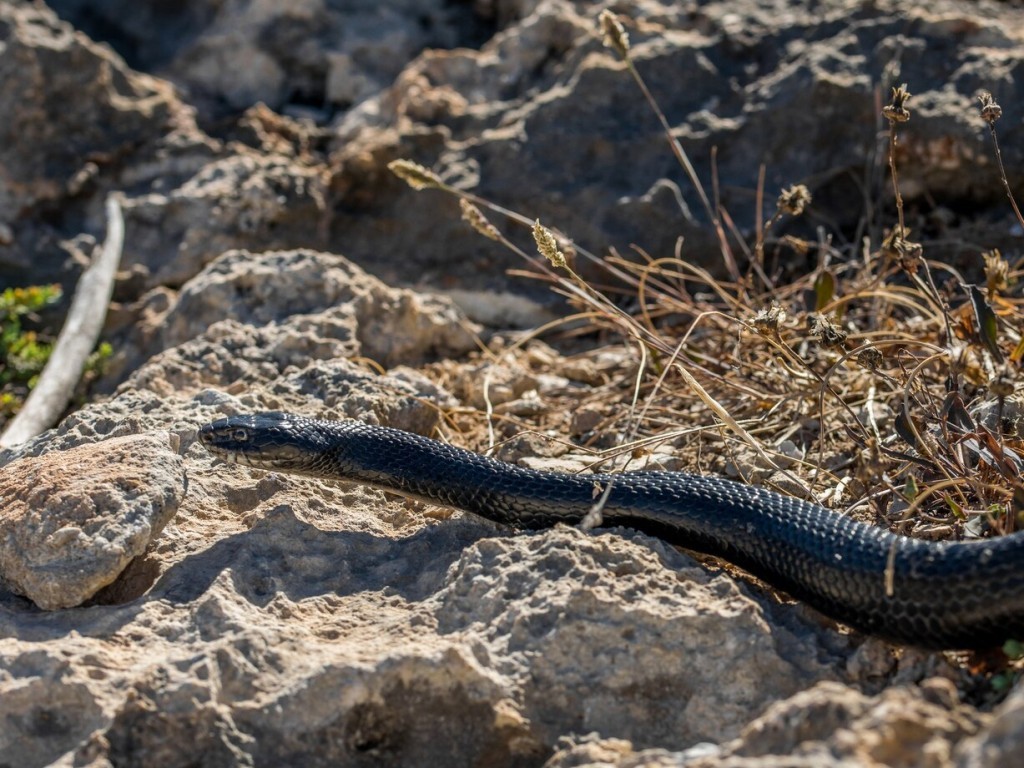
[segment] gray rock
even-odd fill
[[[187,487],[182,461],[168,446],[167,436],[135,435],[12,462],[0,470],[0,580],[46,610],[77,606],[116,579],[133,559],[143,553],[176,512]]]
[[[1005,701],[992,713],[992,717],[981,731],[972,738],[965,740],[958,748],[956,764],[964,768],[993,768],[1015,764],[1024,750],[1024,688],[1018,684]]]
[[[83,648],[77,647],[73,655],[74,663],[56,649],[19,647],[5,640],[0,656],[0,717],[5,726],[0,729],[0,749],[8,765],[46,766],[88,740],[90,734],[106,722],[102,703],[96,696],[96,680],[106,677],[103,660],[93,657],[82,658]],[[76,644],[72,639],[67,646]]]
[[[119,354],[108,400],[86,405],[49,433],[0,455],[0,474],[18,473],[17,493],[36,499],[22,468],[45,467],[56,485],[82,487],[66,505],[31,507],[40,528],[53,510],[92,510],[89,471],[124,495],[136,476],[177,495],[178,514],[87,606],[44,611],[0,589],[0,761],[18,765],[539,765],[806,765],[1004,765],[1019,752],[1020,690],[989,715],[962,705],[948,682],[933,679],[944,657],[859,644],[805,608],[778,601],[734,574],[627,531],[554,530],[519,536],[476,518],[359,487],[218,464],[195,441],[196,427],[221,415],[278,408],[330,418],[353,417],[436,435],[458,427],[458,407],[481,402],[486,369],[460,359],[430,371],[451,393],[408,366],[467,353],[473,337],[451,303],[371,279],[451,290],[486,322],[530,325],[535,306],[506,301],[508,256],[461,224],[453,200],[434,191],[413,195],[385,169],[388,161],[406,155],[432,166],[448,180],[557,226],[598,252],[636,242],[656,256],[669,255],[682,233],[685,259],[716,266],[720,256],[700,203],[670,154],[643,99],[595,34],[596,2],[555,0],[419,3],[433,27],[422,28],[409,3],[162,3],[53,1],[142,66],[184,85],[181,97],[61,24],[42,5],[0,1],[0,103],[17,119],[0,155],[0,276],[14,283],[70,281],[102,231],[101,200],[114,187],[127,191],[125,265],[109,327]],[[624,5],[635,58],[706,183],[715,146],[722,200],[742,231],[752,228],[757,168],[765,162],[769,203],[779,186],[805,180],[816,197],[808,223],[784,223],[775,234],[807,235],[822,222],[840,245],[891,226],[875,102],[896,82],[908,82],[914,118],[901,132],[901,170],[910,226],[934,240],[929,257],[956,257],[960,242],[975,243],[968,214],[928,216],[931,201],[1005,226],[1006,207],[972,100],[977,87],[992,89],[1006,111],[1000,130],[1019,121],[1020,11],[1000,3],[771,0],[676,4],[638,0]],[[491,373],[508,413],[521,413],[576,385],[603,386],[621,372],[622,350],[585,355],[568,364],[551,349],[540,368]],[[7,570],[48,552],[47,528],[0,560]],[[166,480],[149,480],[157,431],[176,437],[181,456],[162,449]],[[1009,131],[1002,149],[1013,174],[1024,157]],[[66,574],[81,551],[69,545],[59,553]],[[0,518],[22,503],[4,489]],[[262,97],[298,120],[250,103]],[[98,554],[131,550],[94,540]],[[1003,246],[989,226],[984,247]]]
[[[277,110],[290,103],[309,104],[326,111],[352,104],[389,86],[405,63],[425,48],[471,44],[481,22],[474,19],[473,10],[435,0],[390,0],[386,2],[323,2],[308,0],[286,4],[225,4],[206,0],[143,8],[116,0],[52,0],[53,8],[99,39],[108,39],[138,68],[152,70],[185,88],[195,100],[210,109],[242,109],[261,100]]]
[[[1013,85],[1021,65],[1015,33],[1022,12],[1005,4],[944,2],[909,7],[904,3],[837,0],[821,3],[766,1],[681,4],[635,2],[616,7],[627,21],[634,59],[710,194],[714,153],[721,203],[742,232],[753,233],[758,167],[765,166],[766,218],[780,189],[800,181],[810,186],[815,202],[804,220],[784,220],[773,232],[815,239],[816,223],[849,242],[868,231],[875,245],[896,217],[884,168],[885,138],[877,107],[888,98],[890,86],[908,82],[913,118],[900,129],[900,180],[916,237],[929,238],[928,257],[951,261],[976,259],[975,249],[953,243],[962,227],[965,240],[976,240],[974,215],[961,214],[939,221],[925,214],[936,208],[984,211],[986,247],[1019,248],[975,95],[988,88],[1006,110],[999,127],[1005,134],[1023,115]],[[355,111],[339,122],[332,187],[337,203],[331,234],[357,262],[386,251],[409,254],[408,270],[393,273],[479,282],[481,263],[494,278],[515,258],[459,223],[454,203],[444,194],[410,191],[366,168],[363,158],[409,156],[435,169],[445,180],[557,227],[594,252],[628,251],[634,242],[655,256],[670,256],[682,235],[685,260],[722,270],[719,244],[698,195],[669,150],[657,120],[619,61],[602,46],[594,24],[602,3],[551,1],[509,4],[508,25],[478,50],[428,51],[410,64],[374,110]],[[1015,143],[1007,149],[1010,169],[1021,167],[1024,153]],[[784,249],[778,258],[799,265],[801,256]],[[1020,175],[1011,170],[1014,189],[1021,192]],[[443,250],[424,247],[430,241],[443,242]],[[398,217],[403,228],[387,228]]]
[[[823,682],[774,705],[742,731],[740,737],[721,747],[708,743],[673,752],[662,749],[639,750],[629,741],[599,738],[569,739],[546,764],[546,768],[594,767],[639,768],[646,765],[673,768],[843,768],[847,766],[895,766],[939,768],[956,765],[953,746],[959,740],[975,735],[991,718],[959,703],[955,689],[948,680],[934,679],[925,682],[920,689],[896,687],[872,697],[835,682]],[[991,765],[1013,764],[995,761]]]
[[[119,156],[142,143],[156,140],[171,129],[172,116],[177,104],[167,83],[129,70],[115,54],[63,23],[43,4],[1,2],[0,7],[0,110],[6,116],[0,136],[0,223],[9,234],[0,243],[0,285],[22,273],[40,275],[52,282],[66,254],[34,244],[47,227],[39,219],[40,209],[91,190],[89,181]],[[50,254],[42,264],[34,262],[36,253]],[[96,195],[101,209],[104,194]]]
[[[621,64],[602,45],[594,29],[601,3],[560,1],[418,6],[416,21],[406,0],[346,7],[310,2],[284,7],[193,2],[126,15],[116,0],[95,4],[66,0],[61,10],[111,40],[137,63],[191,84],[186,96],[203,104],[208,96],[247,111],[223,133],[246,142],[216,141],[196,130],[191,113],[159,81],[135,75],[107,51],[104,59],[131,88],[139,119],[96,114],[91,101],[41,105],[75,125],[117,125],[121,142],[116,169],[87,147],[63,142],[68,178],[92,169],[68,189],[50,175],[31,199],[53,201],[55,213],[27,209],[0,261],[19,282],[50,280],[58,265],[84,257],[68,244],[84,227],[94,239],[102,231],[101,198],[112,187],[127,189],[125,263],[138,271],[120,287],[126,301],[162,285],[180,286],[226,248],[318,247],[345,253],[391,283],[428,284],[447,289],[508,291],[504,270],[519,259],[465,227],[449,195],[410,192],[384,169],[388,161],[407,155],[434,167],[446,180],[558,227],[595,252],[637,244],[656,256],[669,256],[682,234],[686,259],[718,269],[723,265],[719,245],[698,197],[666,146],[657,121]],[[913,234],[929,241],[928,257],[944,260],[975,258],[978,226],[985,226],[983,247],[1018,248],[975,93],[987,87],[1004,106],[1003,127],[1021,119],[1012,84],[1020,62],[1014,32],[1022,12],[1003,3],[943,1],[911,9],[898,2],[759,0],[669,6],[639,0],[621,8],[633,43],[633,56],[708,189],[714,148],[721,202],[741,232],[753,232],[758,167],[765,165],[767,207],[783,186],[807,182],[816,201],[806,219],[780,222],[773,234],[817,237],[813,228],[822,222],[840,245],[868,233],[876,245],[895,218],[883,166],[876,104],[897,81],[909,83],[913,119],[901,129],[900,175]],[[261,98],[327,119],[330,99],[362,99],[328,129],[278,117],[254,104]],[[12,167],[46,154],[48,132],[31,128],[8,141]],[[97,65],[77,67],[82,92],[98,92],[112,105]],[[12,68],[7,81],[12,94],[36,88],[24,68]],[[1024,163],[1024,151],[1004,140],[1004,158],[1011,173]],[[48,24],[75,45],[99,52],[50,17]],[[149,123],[147,87],[158,95]],[[32,57],[47,47],[28,39]],[[541,286],[517,281],[523,293]],[[784,248],[779,259],[799,258]]]
[[[770,624],[761,605],[727,576],[711,577],[702,567],[659,542],[627,532],[590,535],[562,527],[545,533],[482,541],[466,551],[453,569],[449,584],[438,595],[438,632],[445,634],[458,632],[473,638],[478,660],[510,676],[521,689],[522,711],[544,743],[553,744],[561,734],[595,732],[643,745],[679,749],[699,741],[729,739],[773,701],[833,675],[828,665],[815,661],[819,651],[812,633],[800,638]]]
[[[295,340],[321,340],[324,348],[304,350],[309,359],[337,357],[367,357],[387,367],[464,354],[475,348],[474,331],[478,330],[449,299],[388,287],[345,258],[331,254],[302,250],[253,254],[241,250],[225,253],[184,287],[176,305],[161,322],[161,346],[170,347],[197,336],[209,326],[225,318],[257,327],[276,325],[288,317]]]
[[[269,378],[291,365],[303,367],[316,359],[365,358],[385,367],[420,363],[463,354],[476,347],[479,326],[468,320],[452,301],[442,296],[388,287],[340,255],[305,250],[255,253],[234,250],[223,254],[183,286],[177,298],[162,292],[149,295],[128,314],[137,318],[136,322],[123,321],[114,338],[117,355],[108,365],[103,385],[112,388],[156,353],[184,343],[210,329],[202,349],[185,348],[179,355],[190,358],[183,366],[200,366],[209,385],[240,387],[247,382]],[[209,347],[214,339],[222,349],[214,353]],[[244,360],[252,360],[255,366],[246,368]]]
[[[236,146],[240,152],[206,163],[198,172],[170,190],[157,190],[125,202],[126,242],[123,267],[136,269],[133,290],[138,291],[161,286],[179,287],[200,272],[207,263],[231,248],[257,247],[262,251],[278,246],[319,245],[322,241],[324,209],[322,170],[289,156],[273,154],[262,155]]]

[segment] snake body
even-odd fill
[[[1024,638],[1024,533],[967,542],[930,542],[904,537],[848,518],[822,506],[728,480],[678,472],[640,471],[615,474],[573,475],[522,468],[403,431],[350,421],[319,421],[281,412],[223,418],[199,429],[200,442],[219,458],[259,468],[364,484],[467,511],[513,528],[536,529],[581,522],[610,485],[601,513],[604,526],[625,526],[659,537],[671,544],[723,558],[845,625],[901,643],[931,648],[987,648],[1010,638]]]

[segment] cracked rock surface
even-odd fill
[[[449,183],[552,221],[596,252],[640,243],[653,254],[670,254],[683,235],[687,260],[714,269],[718,253],[702,205],[665,146],[656,119],[594,30],[601,3],[569,0],[219,2],[0,2],[0,259],[0,287],[59,282],[68,296],[103,234],[103,199],[113,190],[125,195],[126,247],[105,334],[116,350],[90,401],[44,435],[0,454],[0,766],[680,766],[756,768],[783,766],[1007,766],[1018,760],[1024,741],[1024,690],[1019,685],[995,706],[975,707],[963,689],[965,664],[855,636],[728,568],[627,529],[514,532],[469,515],[365,488],[217,463],[196,441],[196,428],[221,416],[269,409],[353,419],[451,438],[451,413],[477,407],[508,423],[633,371],[620,348],[564,356],[539,341],[523,345],[518,361],[475,354],[483,337],[495,348],[509,326],[538,327],[551,317],[548,294],[505,275],[513,260],[468,229],[449,195],[411,192],[385,169],[399,156],[427,164]],[[679,3],[633,0],[611,6],[628,20],[635,59],[703,178],[715,147],[720,194],[742,234],[754,230],[759,167],[764,163],[766,192],[800,181],[812,188],[819,220],[781,224],[776,234],[812,239],[821,220],[854,243],[879,222],[863,200],[887,201],[876,106],[894,71],[909,84],[919,116],[900,139],[902,194],[938,258],[976,258],[979,231],[989,247],[1020,248],[973,104],[982,86],[1004,104],[1004,125],[1019,124],[1024,15],[1010,3],[760,0]],[[569,435],[522,434],[497,447],[503,459],[582,472],[593,463],[579,448],[601,432],[602,412],[570,407]],[[1002,151],[1008,168],[1024,167],[1022,144],[1008,136]]]

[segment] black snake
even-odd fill
[[[727,480],[676,472],[627,472],[616,474],[574,475],[525,469],[407,432],[350,421],[318,421],[281,412],[223,418],[199,429],[201,443],[219,458],[263,469],[299,473],[324,479],[361,483],[470,512],[515,528],[534,529],[580,523],[611,484],[601,512],[604,525],[625,526],[660,537],[671,544],[724,558],[843,624],[902,643],[934,648],[985,648],[1011,638],[1024,638],[1024,533],[969,542],[930,542],[900,536],[848,518],[825,507]]]

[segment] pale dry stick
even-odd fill
[[[577,527],[582,531],[589,531],[595,528],[601,527],[603,523],[603,510],[606,506],[614,484],[614,479],[605,485],[600,496],[588,511]],[[595,488],[601,487],[595,483]]]
[[[112,193],[106,199],[107,235],[100,254],[80,278],[64,325],[36,385],[27,398],[22,408],[0,437],[0,448],[13,446],[27,441],[54,425],[69,403],[90,355],[95,347],[101,331],[112,293],[116,271],[121,259],[124,236],[124,222],[118,194]]]
[[[495,447],[495,434],[493,420],[494,410],[489,391],[490,387],[491,369],[489,366],[487,372],[485,373],[482,391],[485,404],[485,416],[487,425],[488,441],[487,453],[493,451]]]
[[[898,546],[899,538],[895,537],[891,541],[884,573],[884,584],[886,596],[890,598],[894,597],[895,587],[895,559]]]

